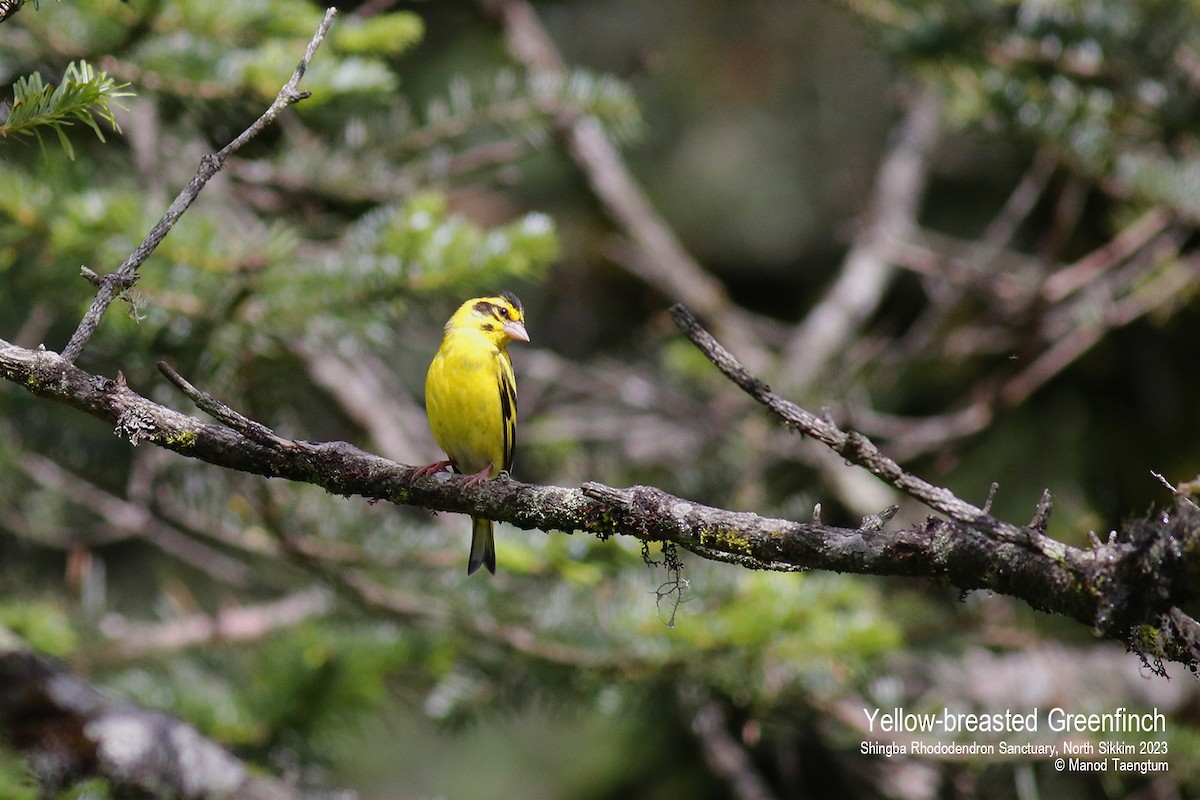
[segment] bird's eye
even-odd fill
[[[498,307],[498,313],[501,317],[505,318],[509,318],[509,313],[508,309],[503,307]]]

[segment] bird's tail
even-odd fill
[[[490,573],[495,574],[496,564],[494,538],[493,534],[494,522],[488,519],[472,517],[472,538],[467,572],[469,576],[477,571],[480,566],[485,566]]]

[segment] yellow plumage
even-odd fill
[[[422,467],[422,473],[432,473],[450,466],[476,481],[495,477],[512,467],[517,409],[515,379],[506,347],[510,340],[528,341],[520,299],[504,290],[496,295],[465,301],[445,325],[443,341],[428,370],[425,391],[427,412],[433,436],[449,460]],[[492,520],[473,517],[468,575],[482,566],[495,573],[495,555]]]

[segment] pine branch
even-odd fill
[[[133,92],[123,91],[129,84],[118,84],[104,72],[98,72],[84,60],[69,63],[58,86],[45,84],[38,73],[21,78],[14,83],[14,99],[6,109],[0,109],[0,139],[12,136],[33,136],[43,148],[42,129],[48,128],[55,133],[68,158],[74,160],[74,150],[66,134],[66,128],[79,121],[91,128],[100,140],[105,141],[104,132],[96,121],[101,119],[115,130],[120,130],[112,110],[112,103],[116,98],[132,96]]]
[[[489,87],[480,88],[461,78],[452,80],[447,97],[435,99],[428,105],[422,125],[398,132],[394,152],[403,157],[448,143],[476,130],[489,127],[523,130],[547,128],[558,115],[587,116],[597,118],[609,133],[619,140],[631,139],[642,127],[640,111],[630,88],[615,77],[578,70],[530,75],[522,79],[510,71],[499,72]]]

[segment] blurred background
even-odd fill
[[[230,161],[141,270],[141,281],[109,314],[78,363],[173,408],[198,414],[154,369],[160,359],[232,407],[295,439],[342,439],[409,465],[440,459],[423,417],[423,377],[445,320],[463,299],[508,287],[523,298],[532,344],[511,347],[521,395],[516,478],[560,485],[646,483],[708,504],[780,517],[847,524],[901,502],[895,525],[917,524],[927,512],[778,425],[680,337],[665,310],[683,301],[761,378],[792,399],[867,434],[911,470],[980,504],[995,481],[994,514],[1023,525],[1046,488],[1056,501],[1048,533],[1075,546],[1171,501],[1151,470],[1176,483],[1200,473],[1199,358],[1200,24],[1186,0],[894,2],[890,0],[462,3],[348,2],[301,84],[312,93]],[[124,440],[93,418],[0,383],[0,623],[114,694],[185,718],[244,758],[313,789],[351,788],[362,798],[1185,797],[1200,791],[1196,680],[1176,666],[1169,682],[1090,630],[1006,599],[915,580],[815,573],[763,574],[682,553],[682,574],[633,540],[498,528],[498,575],[465,577],[469,521],[233,473]],[[78,269],[113,272],[144,237],[200,162],[247,127],[275,97],[318,24],[323,8],[297,0],[29,3],[0,26],[0,81],[10,102],[23,75],[55,83],[81,58],[125,89],[102,141],[84,123],[0,142],[0,339],[61,351],[95,293]],[[864,756],[867,708],[993,712],[1057,705],[1081,713],[1157,707],[1169,716],[1168,774],[1057,774],[1047,760]],[[39,797],[19,755],[0,757],[0,796]],[[61,797],[113,797],[102,781],[61,792]]]

